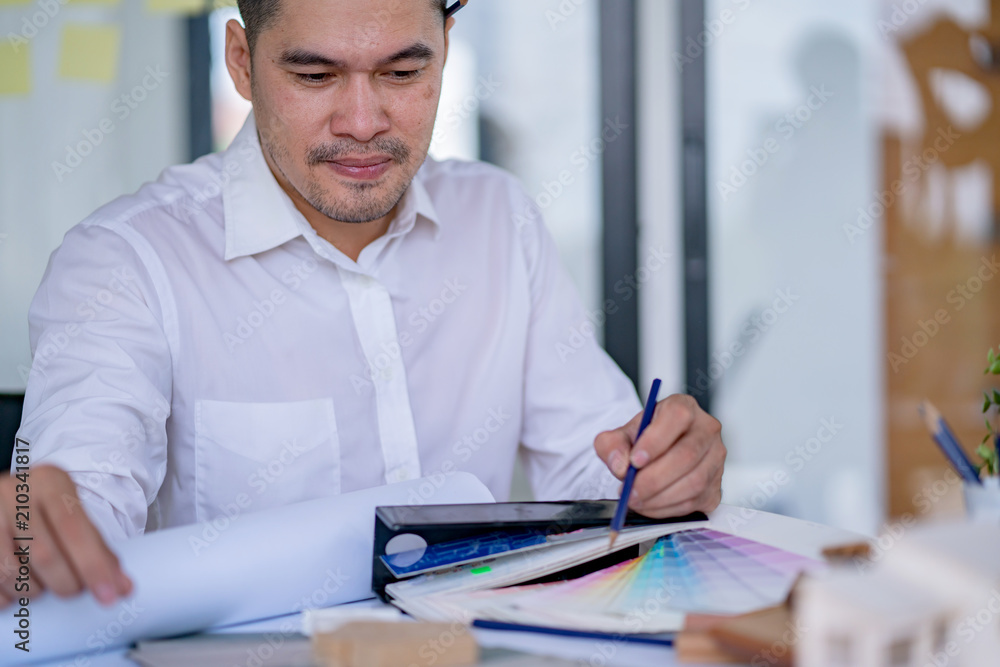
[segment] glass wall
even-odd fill
[[[722,422],[730,454],[725,483],[725,502],[779,512],[867,532],[875,531],[883,513],[884,410],[882,238],[877,228],[850,239],[843,230],[871,200],[880,178],[877,4],[867,0],[836,2],[711,0],[706,3],[705,32],[697,38],[707,45],[708,183],[711,281],[711,362],[697,377],[712,390],[714,412]]]
[[[23,394],[31,366],[27,320],[28,307],[52,253],[67,230],[102,205],[156,177],[164,167],[187,159],[187,78],[183,24],[174,12],[152,11],[143,3],[46,3],[0,3],[0,278],[0,393]],[[57,337],[45,342],[47,354],[54,354],[65,342]]]
[[[1000,266],[995,259],[1000,204],[997,101],[1000,94],[1000,2],[982,0],[870,1],[821,2],[710,0],[702,40],[708,47],[709,194],[712,249],[712,363],[703,376],[715,391],[715,410],[726,426],[731,453],[726,500],[862,530],[875,530],[883,513],[903,519],[961,511],[959,480],[932,442],[917,408],[928,399],[949,421],[975,463],[975,447],[996,427],[992,377],[983,372],[1000,326],[995,307]]]

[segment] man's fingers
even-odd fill
[[[645,515],[657,518],[687,514],[695,510],[712,511],[721,501],[721,482],[726,454],[725,448],[721,446],[711,446],[694,468],[667,486],[647,475],[656,473],[652,464],[637,475],[635,488],[640,489],[640,495],[632,504],[633,508]]]
[[[25,596],[24,592],[19,593],[16,589],[19,564],[14,554],[15,543],[4,529],[0,543],[0,548],[4,549],[4,554],[0,559],[0,606],[6,607],[10,602],[19,597]]]
[[[642,414],[637,415],[621,428],[600,434],[595,441],[595,448],[599,456],[619,479],[623,478],[628,468],[629,461],[639,469],[629,500],[630,507],[648,516],[658,518],[688,514],[695,510],[712,511],[721,501],[721,478],[727,451],[721,439],[721,423],[701,409],[691,396],[674,394],[658,403],[651,422],[636,441]]]
[[[34,596],[46,588],[61,596],[73,596],[88,588],[101,603],[108,604],[131,591],[131,581],[121,572],[116,555],[110,551],[80,505],[75,485],[67,473],[53,466],[39,466],[30,470],[29,482],[3,477],[0,482],[0,547],[4,552],[0,559],[0,604],[6,604],[13,598]],[[27,523],[27,531],[15,530],[16,493],[28,491],[17,487],[30,485],[30,506],[25,517],[17,517]],[[20,564],[15,553],[16,546],[27,546],[31,569],[29,581],[18,582]],[[31,536],[31,541],[14,541],[14,536]],[[14,590],[22,583],[30,584],[27,590]]]
[[[716,477],[698,497],[663,506],[652,506],[640,512],[644,515],[653,518],[662,518],[682,516],[698,511],[709,513],[718,507],[722,499],[721,486],[722,470],[720,469]]]
[[[658,458],[645,465],[637,476],[633,491],[634,497],[646,502],[652,500],[653,496],[663,490],[671,487],[692,474],[705,458],[714,444],[705,433],[689,432]]]
[[[624,428],[600,433],[595,440],[595,451],[617,478],[622,479],[628,470],[629,454],[632,441]]]
[[[117,585],[120,596],[125,597],[130,596],[134,588],[132,580],[127,576],[123,570],[119,569],[117,579]]]
[[[641,468],[660,457],[672,447],[692,426],[700,410],[695,399],[686,395],[674,394],[657,403],[653,418],[631,452],[631,461],[637,468]]]
[[[638,431],[643,413],[638,413],[626,424],[620,428],[600,434],[595,441],[595,447],[599,456],[619,479],[623,478],[630,462],[640,469],[667,452],[681,436],[691,428],[700,411],[695,400],[691,396],[676,394],[660,401],[655,409],[653,418],[637,442]],[[708,414],[700,413],[705,417],[712,419]]]
[[[16,489],[13,481],[5,479],[0,479],[0,547],[3,551],[0,557],[0,593],[3,597],[5,607],[11,601],[20,597],[26,597],[37,592],[36,587],[40,590],[42,586],[40,582],[30,582],[26,580],[18,582],[20,564],[15,553],[18,545],[30,545],[31,541],[17,541],[13,540],[15,533],[14,526],[16,507]],[[24,590],[24,584],[32,584],[30,590]]]
[[[39,582],[57,595],[64,597],[74,596],[83,591],[83,581],[70,565],[60,544],[56,541],[53,529],[58,530],[46,519],[43,504],[35,500],[30,523],[30,534],[33,539],[29,544],[31,573],[30,594],[35,595],[34,585]]]
[[[77,576],[81,585],[89,590],[100,603],[107,605],[113,603],[116,598],[127,594],[132,586],[121,571],[117,556],[107,547],[100,534],[87,517],[79,503],[63,503],[61,495],[70,491],[61,491],[56,498],[49,496],[44,506],[44,515],[52,530],[54,541],[68,560],[69,565]]]

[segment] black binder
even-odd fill
[[[520,532],[539,531],[552,535],[588,528],[610,526],[618,500],[597,500],[592,501],[526,502],[441,505],[383,506],[376,508],[373,560],[372,589],[382,600],[387,601],[385,586],[398,580],[381,559],[386,553],[386,545],[396,536],[410,534],[420,537],[429,545],[491,534],[500,531]],[[569,579],[634,556],[639,547],[632,547],[560,573],[554,579]],[[624,524],[628,527],[708,520],[705,514],[698,512],[681,517],[654,519],[629,511]]]

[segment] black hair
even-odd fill
[[[236,0],[243,21],[249,47],[252,54],[258,35],[268,28],[277,16],[281,8],[281,0]],[[440,9],[443,20],[448,0],[431,0],[432,4]]]

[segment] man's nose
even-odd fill
[[[337,102],[337,106],[331,118],[331,130],[334,135],[349,136],[360,142],[366,142],[390,128],[390,123],[382,97],[377,89],[377,84],[364,74],[350,77]]]

